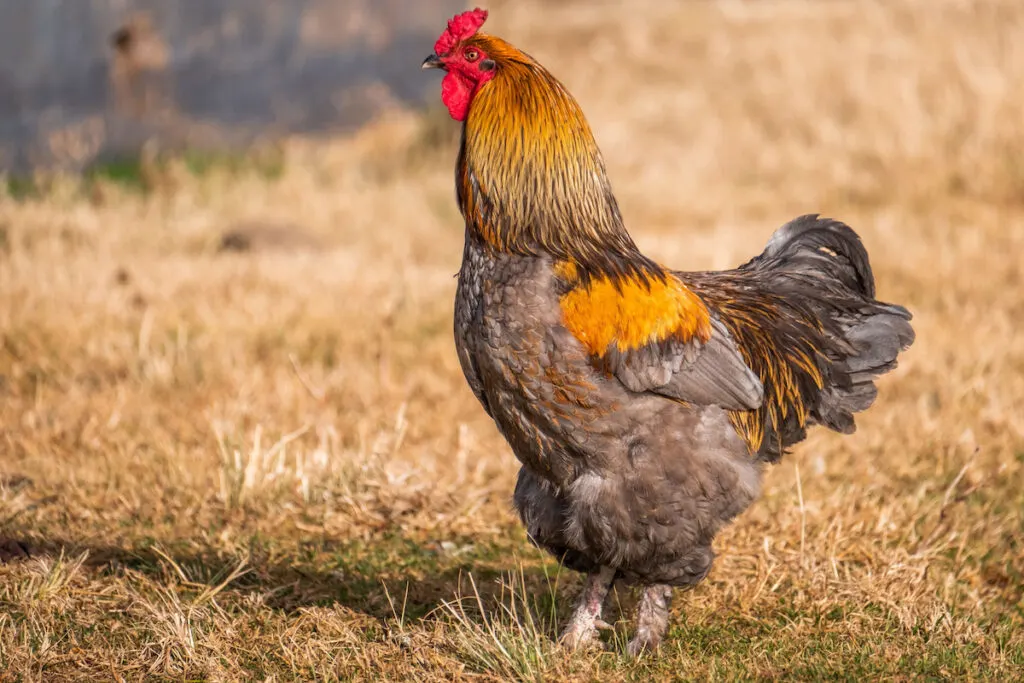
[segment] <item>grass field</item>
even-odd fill
[[[630,229],[644,250],[679,269],[730,268],[760,251],[774,227],[803,212],[843,218],[860,232],[872,256],[881,298],[909,306],[919,336],[852,437],[817,432],[768,474],[762,499],[717,539],[718,561],[706,582],[675,600],[670,638],[659,655],[636,662],[624,657],[625,622],[602,651],[569,656],[551,640],[580,582],[530,546],[509,507],[517,462],[464,383],[453,349],[451,310],[464,233],[452,195],[456,126],[442,114],[394,111],[350,139],[286,143],[271,164],[146,164],[137,178],[46,179],[0,196],[0,645],[0,680],[439,680],[1020,679],[1024,668],[1024,53],[1024,5],[1014,1],[553,2],[494,0],[488,29],[529,51],[564,81],[590,115]],[[618,594],[622,619],[630,617],[630,595]]]

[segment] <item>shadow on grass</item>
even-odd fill
[[[324,539],[284,547],[266,539],[253,539],[246,553],[232,554],[219,549],[180,545],[144,539],[122,546],[83,543],[66,539],[5,539],[5,545],[23,550],[7,561],[87,556],[83,564],[99,580],[107,578],[132,582],[137,591],[159,590],[171,583],[198,594],[218,586],[218,601],[252,599],[255,595],[269,608],[290,613],[303,608],[341,606],[381,621],[392,618],[422,619],[460,596],[470,596],[490,608],[502,600],[503,580],[512,569],[522,577],[523,587],[528,594],[553,600],[558,585],[569,577],[519,535],[499,542],[483,542],[464,539],[462,543],[426,544],[398,534],[387,534],[370,541],[340,541]]]

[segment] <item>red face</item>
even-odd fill
[[[430,56],[424,63],[424,68],[442,68],[448,72],[442,81],[442,100],[447,107],[452,118],[458,121],[465,121],[473,98],[484,84],[492,78],[496,71],[496,65],[478,46],[471,44],[456,44],[448,54]]]

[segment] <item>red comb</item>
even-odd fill
[[[456,43],[474,35],[487,20],[488,11],[477,8],[454,16],[448,23],[447,28],[435,42],[434,50],[436,55],[443,55],[448,53]]]

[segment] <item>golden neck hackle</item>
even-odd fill
[[[641,255],[623,225],[621,213],[608,181],[604,161],[591,130],[577,102],[555,78],[529,56],[497,38],[478,33],[471,41],[497,63],[497,74],[477,91],[465,122],[457,170],[458,199],[468,228],[498,251],[530,255],[545,255],[575,264],[581,278],[639,276],[642,280],[661,276],[661,269]]]

